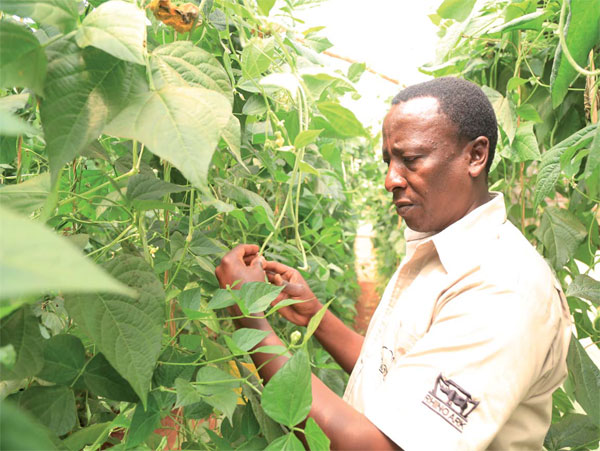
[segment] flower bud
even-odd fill
[[[292,345],[294,345],[299,342],[302,337],[302,335],[300,331],[295,331],[291,333],[290,337],[290,341]]]

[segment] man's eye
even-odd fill
[[[408,163],[410,163],[415,162],[418,158],[418,156],[406,156],[402,158],[403,162]]]

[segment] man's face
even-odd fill
[[[412,230],[423,232],[440,231],[461,218],[473,208],[473,184],[468,170],[469,164],[468,140],[458,138],[458,127],[440,110],[438,100],[430,97],[420,97],[394,105],[386,116],[383,126],[383,159],[388,165],[388,172],[385,181],[385,188],[393,194],[393,199],[397,212]]]

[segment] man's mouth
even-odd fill
[[[401,216],[405,214],[409,210],[413,207],[413,204],[409,202],[405,201],[395,201],[394,204],[396,208],[397,213]]]

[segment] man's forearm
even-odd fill
[[[331,312],[327,311],[322,320],[314,335],[324,347],[347,373],[351,373],[358,359],[364,339],[364,337],[354,331],[347,326]]]

